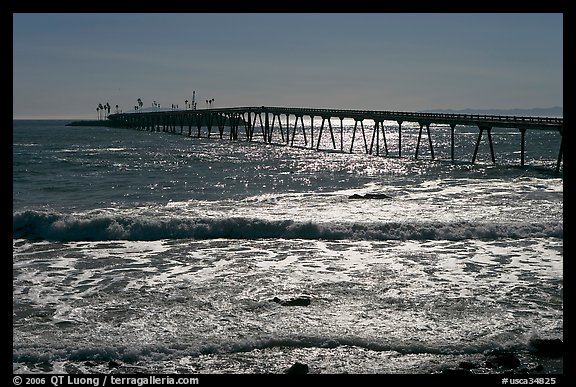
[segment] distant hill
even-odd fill
[[[542,108],[520,109],[464,109],[460,110],[446,109],[433,109],[420,111],[427,113],[450,113],[456,114],[460,113],[465,114],[478,114],[499,115],[522,116],[532,116],[555,117],[563,117],[563,107],[554,106],[556,107]]]
[[[107,119],[102,119],[104,120],[85,120],[73,121],[66,124],[65,126],[84,126],[93,127],[97,126],[108,127],[121,127],[121,124]]]

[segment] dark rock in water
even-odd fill
[[[478,365],[475,364],[471,362],[463,361],[459,363],[459,368],[461,368],[467,370],[478,368]]]
[[[299,363],[301,362],[297,362],[283,372],[289,374],[306,374],[309,372],[309,368],[307,364]]]
[[[310,305],[310,299],[308,298],[302,297],[298,297],[298,298],[287,300],[282,303],[282,305],[289,306],[306,306]]]
[[[541,364],[537,364],[537,365],[533,367],[530,369],[528,370],[531,372],[540,372],[544,370],[544,366]]]
[[[310,305],[310,298],[302,296],[286,300],[282,300],[277,297],[273,297],[272,301],[284,306],[306,306]]]
[[[37,365],[37,367],[44,372],[51,372],[53,371],[53,367],[51,363],[47,361],[45,361]]]
[[[81,368],[74,364],[69,363],[64,365],[64,373],[71,374],[81,374],[85,372],[85,371],[81,369]]]
[[[364,195],[354,194],[350,196],[349,195],[349,199],[390,199],[391,197],[385,194],[374,194],[368,193]]]
[[[563,357],[563,341],[559,339],[532,339],[529,344],[529,348],[532,353],[540,356],[551,357]]]
[[[113,360],[110,360],[108,363],[108,367],[111,368],[116,368],[121,366],[121,363],[119,363]]]
[[[450,368],[448,369],[444,369],[440,372],[443,374],[456,375],[473,374],[472,373],[470,370],[466,369],[458,368],[460,369],[454,369]]]
[[[516,355],[512,353],[506,352],[500,353],[495,353],[488,355],[486,362],[486,366],[489,368],[496,368],[500,367],[505,368],[510,368],[510,369],[518,367],[520,365],[520,361]]]

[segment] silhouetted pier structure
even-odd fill
[[[384,121],[395,121],[398,125],[398,157],[402,157],[402,123],[411,122],[419,125],[419,131],[415,154],[417,159],[424,130],[428,138],[430,156],[434,160],[434,153],[430,125],[449,125],[451,132],[451,161],[455,160],[454,143],[455,129],[457,125],[478,127],[479,131],[471,163],[475,162],[482,138],[485,132],[489,143],[492,162],[495,163],[495,159],[492,132],[492,128],[517,128],[521,134],[520,149],[520,162],[523,167],[525,163],[525,135],[527,130],[547,130],[558,131],[561,137],[555,172],[559,171],[563,155],[563,118],[552,117],[433,113],[392,111],[299,108],[262,106],[260,107],[241,107],[123,113],[109,115],[108,119],[114,122],[114,125],[141,130],[177,133],[177,127],[182,135],[186,126],[188,136],[193,136],[193,127],[197,137],[201,137],[205,127],[207,138],[211,136],[214,128],[218,129],[219,138],[223,139],[228,127],[227,137],[231,140],[239,140],[239,133],[244,133],[245,140],[253,141],[259,127],[264,143],[273,143],[273,135],[276,124],[281,143],[292,146],[299,127],[304,140],[305,147],[320,149],[320,141],[325,130],[329,130],[333,149],[337,150],[332,119],[339,120],[340,139],[339,150],[344,151],[343,121],[353,119],[354,123],[349,152],[352,153],[357,130],[360,128],[366,153],[380,155],[381,142],[384,147],[385,156],[389,154]],[[364,123],[367,119],[374,122],[369,145],[367,140]],[[314,132],[314,123],[317,118],[322,119],[315,145]],[[309,135],[308,139],[304,117],[310,117]],[[291,125],[290,117],[294,118]]]

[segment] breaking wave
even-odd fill
[[[504,238],[547,237],[563,238],[563,224],[557,222],[505,223],[469,222],[465,221],[448,223],[438,222],[320,222],[285,220],[277,220],[243,217],[171,217],[139,216],[120,214],[116,215],[64,214],[54,212],[24,211],[13,214],[13,239],[64,241],[89,241],[134,240],[147,241],[167,239],[215,239],[219,238],[242,239],[282,238],[289,239],[354,240],[452,240],[478,239],[487,240]]]

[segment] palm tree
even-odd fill
[[[141,109],[143,105],[143,102],[141,98],[139,98],[137,99],[138,105],[140,108]]]
[[[97,112],[98,120],[100,120],[100,108],[98,107],[96,108]]]
[[[118,114],[119,112],[119,106],[117,103],[115,106],[115,113]]]
[[[98,107],[100,112],[103,113],[104,113],[104,105],[103,107],[102,103],[99,103]],[[99,118],[100,120],[100,115]]]
[[[186,98],[185,103],[185,108],[188,109],[188,101]]]
[[[110,113],[110,105],[108,101],[105,106],[105,110],[107,111],[107,115],[111,114]],[[107,116],[106,117],[107,119]]]

